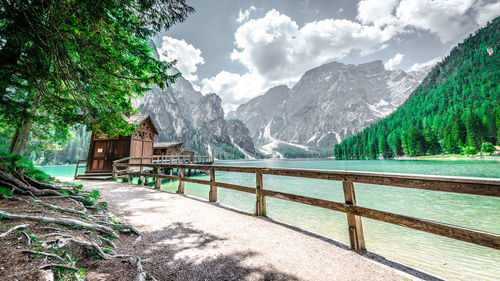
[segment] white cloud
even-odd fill
[[[396,31],[392,27],[382,28],[374,26],[369,26],[348,20],[328,19],[308,23],[301,27],[289,17],[273,9],[268,12],[262,18],[248,20],[239,27],[235,33],[235,43],[236,47],[231,54],[232,59],[241,63],[249,70],[242,75],[223,71],[212,77],[202,80],[202,93],[215,92],[222,97],[226,112],[235,109],[237,105],[264,93],[268,88],[282,84],[290,85],[296,82],[304,72],[329,60],[343,58],[353,50],[359,50],[364,55],[385,47],[384,43],[394,35]]]
[[[472,17],[471,10],[476,1],[472,0],[402,0],[397,8],[396,15],[401,26],[408,27],[413,27],[427,30],[436,35],[444,42],[450,41],[458,37],[458,36],[476,29],[475,21]]]
[[[431,68],[438,63],[441,59],[441,57],[436,57],[438,58],[435,58],[423,63],[416,63],[411,66],[407,71],[420,71],[426,68]]]
[[[249,19],[253,6],[246,10],[240,10],[237,21],[242,24],[235,32],[235,47],[232,52],[231,59],[239,62],[247,68],[247,73],[239,74],[222,71],[211,78],[203,79],[201,86],[203,92],[216,92],[222,96],[226,111],[251,98],[262,94],[270,87],[282,84],[293,85],[304,72],[328,61],[342,59],[353,51],[359,51],[362,56],[378,51],[388,46],[390,40],[401,34],[411,32],[417,29],[426,31],[435,35],[443,42],[449,42],[465,35],[499,14],[500,4],[486,0],[361,0],[358,5],[358,14],[355,21],[340,19],[327,19],[310,22],[300,26],[288,16],[274,9],[270,10],[261,18]],[[386,62],[386,68],[392,69],[401,63],[404,55],[398,54]],[[413,65],[409,70],[417,70],[436,63],[439,58],[432,61]]]
[[[478,28],[477,24],[482,25],[500,14],[500,2],[489,3],[485,0],[478,1],[476,0],[388,0],[384,1],[374,0],[361,0],[358,4],[358,12],[357,19],[364,24],[372,24],[376,26],[391,26],[399,32],[404,32],[415,28],[427,31],[435,35],[443,42],[449,42]]]
[[[397,7],[399,0],[386,0],[382,1],[378,0],[363,0],[358,3],[358,12],[357,19],[366,24],[373,24],[378,26],[386,24],[394,24],[397,22],[397,18],[394,15],[395,8]]]
[[[250,8],[243,11],[241,8],[239,11],[238,17],[236,21],[239,23],[241,23],[247,20],[248,20],[249,17],[251,12],[256,10],[256,7],[254,6],[250,6]]]
[[[214,77],[203,79],[201,82],[202,86],[200,90],[204,93],[216,93],[222,98],[224,110],[227,113],[237,108],[237,106],[265,92],[269,88],[278,85],[278,84],[268,81],[255,73],[246,73],[242,75],[225,71],[221,71]]]
[[[236,49],[234,49],[231,58],[240,62],[247,67],[250,72],[255,72],[269,80],[286,82],[298,79],[306,70],[319,65],[327,60],[343,58],[350,52],[356,49],[365,54],[375,51],[383,47],[383,43],[391,38],[394,34],[394,30],[390,28],[381,29],[374,26],[367,26],[349,20],[329,19],[307,23],[301,28],[289,17],[273,9],[262,18],[250,20],[239,27],[235,34]]]
[[[197,75],[195,74],[199,65],[206,63],[201,55],[201,51],[190,44],[183,40],[179,40],[165,35],[162,39],[162,44],[160,48],[158,48],[158,52],[160,56],[160,60],[169,61],[177,60],[176,68],[182,73],[183,77],[192,82],[198,79]]]
[[[399,65],[401,63],[404,56],[403,54],[399,53],[397,53],[394,57],[390,58],[385,64],[384,62],[384,67],[389,70],[393,70],[395,66]]]
[[[485,3],[479,8],[477,8],[475,12],[476,16],[476,22],[481,26],[485,26],[488,21],[492,20],[498,16],[500,15],[500,2],[496,2],[492,3]],[[480,1],[483,2],[485,1]]]

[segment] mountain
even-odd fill
[[[248,134],[248,130],[244,124],[239,124],[235,126],[233,121],[227,121],[224,117],[221,98],[215,94],[203,95],[194,89],[192,83],[181,77],[168,88],[164,90],[156,86],[142,96],[137,98],[133,101],[134,107],[138,108],[142,114],[149,114],[157,126],[159,133],[155,140],[162,141],[184,141],[183,149],[193,150],[199,155],[207,155],[212,154],[219,159],[251,158],[257,156],[253,142]]]
[[[240,106],[234,111],[229,113],[227,117],[240,120],[247,126],[254,141],[260,151],[265,154],[271,154],[275,156],[282,156],[285,150],[302,151],[305,157],[309,154],[316,156],[323,151],[327,150],[332,152],[333,145],[384,117],[392,112],[403,103],[424,77],[427,69],[417,72],[405,72],[401,70],[385,70],[383,62],[379,60],[359,65],[345,64],[334,62],[328,63],[307,71],[291,89],[283,85],[269,89],[264,95],[255,98]]]
[[[443,153],[455,153],[474,154],[479,150],[487,152],[498,142],[500,119],[499,93],[500,89],[500,75],[498,47],[500,43],[500,16],[476,32],[452,49],[451,53],[432,69],[423,81],[403,105],[392,114],[335,146],[335,156],[342,159],[377,158],[380,154],[384,157],[429,155]]]

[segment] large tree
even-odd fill
[[[124,121],[124,117],[134,113],[130,99],[147,91],[152,83],[165,87],[174,82],[178,75],[168,75],[167,70],[173,65],[158,60],[152,56],[148,42],[154,34],[167,29],[174,23],[184,20],[187,14],[195,11],[182,0],[0,0],[0,124],[11,138],[10,152],[22,154],[32,128],[36,126],[38,136],[64,137],[68,127],[77,123],[83,124],[94,131],[112,135],[129,132],[132,128]]]

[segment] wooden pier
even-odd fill
[[[143,172],[152,170],[152,168],[141,166],[143,164],[166,164],[170,165],[185,164],[193,164],[212,165],[214,161],[214,157],[205,156],[183,155],[154,155],[151,157],[127,157],[113,161],[113,169],[116,169],[116,165],[128,164],[127,169],[130,172]],[[75,170],[74,179],[101,180],[112,179],[113,170],[106,170],[91,172],[87,172],[84,174],[79,174],[79,169],[88,167],[87,160],[77,160]],[[85,163],[85,166],[80,164]]]
[[[362,217],[402,226],[483,246],[500,250],[500,235],[429,220],[386,212],[357,205],[354,183],[371,184],[445,192],[459,193],[474,195],[500,197],[500,179],[490,178],[451,177],[362,172],[326,170],[295,169],[233,166],[218,166],[177,162],[170,163],[171,159],[156,159],[151,163],[128,163],[118,160],[113,163],[113,178],[138,176],[144,178],[146,183],[150,177],[155,179],[155,188],[161,188],[161,179],[179,180],[178,193],[184,193],[184,182],[191,182],[210,186],[208,196],[209,202],[217,202],[217,187],[249,193],[256,194],[256,216],[266,216],[266,197],[276,198],[347,213],[347,230],[349,234],[351,249],[358,252],[366,250],[362,224]],[[327,200],[265,189],[262,175],[269,175],[308,178],[342,182],[345,203],[334,202]],[[255,188],[220,182],[216,182],[216,171],[256,174],[256,184]],[[210,180],[188,178],[185,170],[195,170],[210,171]],[[177,175],[166,174],[162,171],[178,170]]]

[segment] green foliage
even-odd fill
[[[94,200],[97,200],[100,196],[100,192],[98,190],[94,189],[92,189],[90,195]]]
[[[8,188],[1,186],[0,187],[0,194],[2,194],[6,196],[11,196],[12,194],[12,190]]]
[[[93,206],[95,203],[95,201],[91,199],[87,198],[83,198],[82,201],[82,203],[86,206]]]
[[[481,151],[485,153],[492,153],[496,151],[496,149],[492,143],[488,142],[484,142],[481,147]]]
[[[26,158],[16,154],[11,154],[7,152],[0,151],[0,168],[11,174],[20,173],[36,179],[36,180],[46,182],[50,177],[49,175],[38,169],[33,165],[33,163]]]
[[[43,140],[63,140],[68,136],[68,127],[77,124],[84,124],[94,132],[112,135],[131,133],[134,126],[127,123],[123,117],[135,113],[130,100],[147,91],[151,85],[156,84],[163,88],[174,82],[181,74],[168,75],[168,71],[176,62],[161,62],[147,42],[156,34],[168,29],[174,24],[184,20],[194,9],[185,4],[185,0],[159,0],[143,1],[123,0],[35,1],[13,0],[3,2],[0,6],[0,40],[2,47],[0,51],[0,133],[10,137],[21,136],[18,140],[25,139],[22,135],[34,129],[37,138]]]
[[[336,159],[374,159],[382,155],[386,157],[407,155],[407,156],[430,155],[445,153],[459,153],[465,148],[469,152],[480,150],[484,142],[497,144],[500,133],[500,107],[499,103],[500,83],[499,51],[500,37],[500,17],[497,17],[485,27],[477,31],[452,50],[450,54],[434,67],[419,86],[402,106],[385,118],[346,139],[333,148]]]
[[[60,193],[64,195],[68,195],[69,194],[68,190],[62,189],[60,189],[59,192]]]
[[[464,148],[464,154],[467,155],[473,155],[477,154],[477,151],[475,147],[471,146],[468,146]]]

